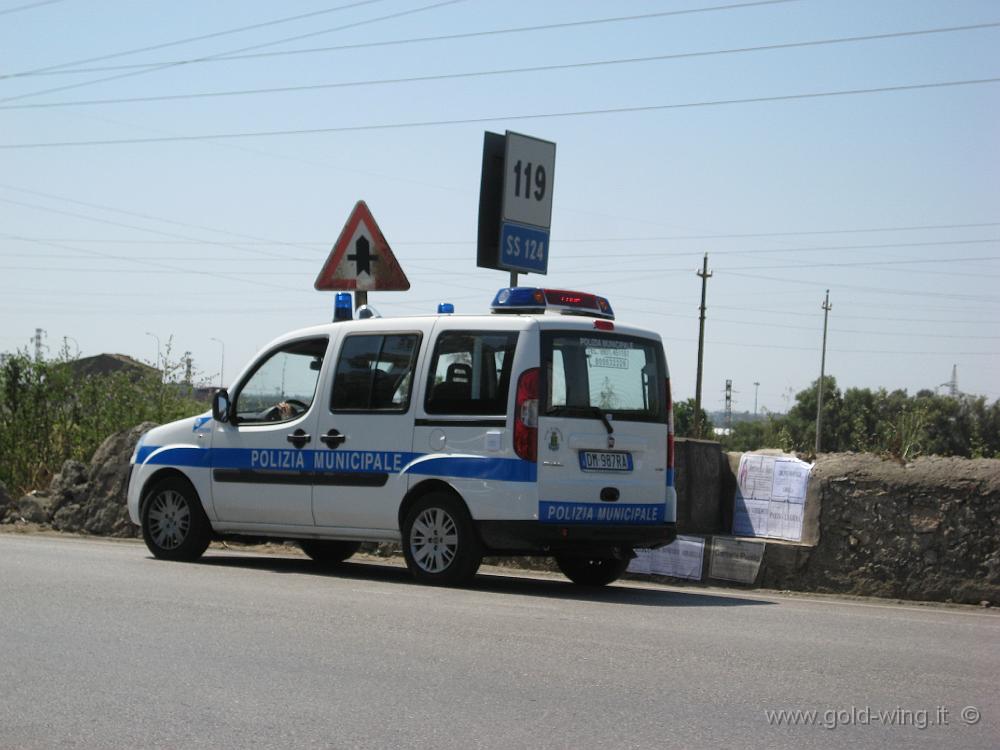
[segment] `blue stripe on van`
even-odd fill
[[[537,464],[517,459],[490,457],[433,457],[423,461],[416,461],[426,454],[392,451],[348,451],[279,449],[215,448],[171,447],[163,449],[159,446],[143,445],[136,454],[136,463],[182,467],[244,469],[270,471],[360,473],[406,473],[423,476],[436,476],[519,482],[534,482],[537,476]]]
[[[420,461],[406,469],[405,473],[416,475],[430,475],[516,482],[534,482],[537,478],[537,464],[519,459],[484,457],[450,457],[444,456]]]

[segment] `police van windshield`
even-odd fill
[[[595,331],[591,332],[542,332],[542,356],[546,385],[546,401],[542,412],[550,416],[575,416],[593,418],[595,408],[620,420],[666,422],[665,386],[666,368],[661,346],[657,341]]]

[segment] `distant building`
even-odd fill
[[[94,356],[81,358],[66,363],[75,374],[82,376],[105,375],[120,372],[132,373],[136,378],[145,376],[158,374],[160,370],[123,354],[102,353]]]

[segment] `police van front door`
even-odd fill
[[[212,487],[214,508],[221,524],[248,525],[313,526],[311,503],[313,450],[316,446],[316,429],[319,406],[315,393],[328,343],[326,336],[304,339],[284,344],[262,356],[246,378],[234,387],[232,407],[237,417],[236,424],[218,424],[212,443]]]
[[[320,411],[314,458],[313,513],[317,526],[358,529],[398,530],[397,510],[406,490],[407,477],[401,472],[412,459],[413,418],[410,412],[417,357],[422,338],[419,332],[400,331],[396,322],[371,320],[371,330],[343,337],[337,352],[330,393],[323,394],[323,407]]]

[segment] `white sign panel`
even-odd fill
[[[704,539],[700,537],[681,536],[679,535],[673,543],[655,550],[636,550],[637,557],[630,561],[627,572],[661,575],[700,581],[703,575]]]
[[[741,458],[738,472],[733,523],[733,534],[740,536],[766,537],[794,541],[801,541],[803,516],[808,480],[812,465],[790,456],[771,456],[751,454],[744,454]]]
[[[506,138],[504,189],[502,207],[502,222],[512,222],[546,230],[550,228],[554,179],[555,143],[507,131]]]

